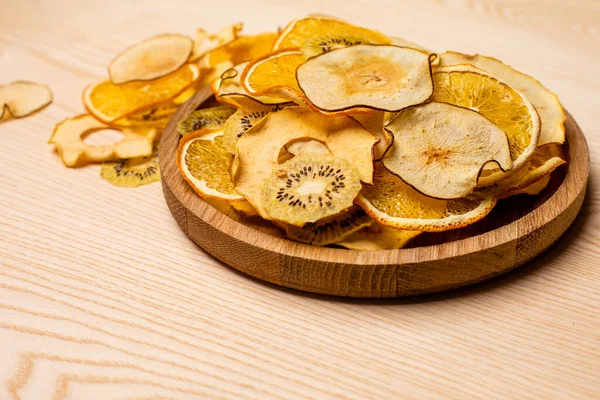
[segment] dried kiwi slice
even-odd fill
[[[234,112],[234,108],[224,106],[226,107],[216,107],[198,110],[194,111],[185,119],[178,123],[178,129],[181,135],[186,135],[192,132],[202,129],[220,129]]]
[[[369,217],[365,211],[358,207],[353,208],[335,217],[306,224],[301,227],[290,225],[286,226],[286,231],[288,238],[299,242],[321,246],[338,242],[342,240],[357,231],[372,224],[373,220]]]
[[[354,200],[361,188],[359,176],[357,168],[345,160],[331,156],[306,153],[298,156],[278,166],[263,187],[261,194],[261,202],[266,212],[272,219],[298,226],[317,221],[340,213],[352,206]]]
[[[113,185],[121,187],[128,187],[132,188],[158,181],[160,180],[160,171],[158,159],[158,146],[155,146],[152,156],[140,157],[129,159],[122,159],[116,162],[103,163],[101,170],[101,177]]]

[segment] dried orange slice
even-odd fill
[[[189,64],[168,75],[149,82],[131,82],[120,85],[116,85],[109,81],[91,85],[86,88],[83,95],[83,102],[88,111],[98,119],[103,122],[109,123],[144,109],[149,108],[157,104],[164,103],[176,97],[192,85],[198,79],[199,73],[198,69],[194,64]]]
[[[518,169],[526,163],[536,150],[541,128],[539,117],[533,105],[526,99],[524,95],[498,79],[481,70],[469,65],[460,65],[456,66],[434,68],[433,75],[435,89],[432,97],[433,101],[448,103],[476,111],[498,126],[507,134],[513,163],[513,171]],[[488,185],[505,178],[507,174],[493,167],[483,171],[479,181],[480,185]]]
[[[270,53],[277,35],[276,33],[264,33],[252,36],[241,36],[227,44],[215,50],[210,52],[200,61],[199,65],[204,68],[213,68],[223,62],[228,61],[235,65],[250,61],[264,56]]]
[[[300,65],[306,61],[306,57],[300,51],[294,50],[282,50],[254,61],[249,64],[244,71],[241,78],[242,85],[246,91],[253,95],[279,95],[292,101],[297,98],[300,92],[296,79],[296,70]]]
[[[518,71],[496,59],[480,55],[468,55],[451,51],[443,53],[440,57],[440,66],[446,66],[464,64],[470,64],[485,71],[502,80],[515,89],[524,94],[527,99],[531,102],[539,114],[541,122],[541,130],[538,142],[538,147],[550,143],[564,143],[565,139],[565,134],[564,123],[566,119],[564,110],[557,96],[552,92],[543,86],[539,81],[532,77]]]
[[[420,192],[429,196],[442,199],[461,198],[471,193],[477,185],[479,176],[484,165],[493,160],[504,170],[508,170],[512,163],[507,137],[504,131],[480,114],[468,109],[443,103],[428,103],[423,105],[404,110],[386,127],[397,139],[383,157],[384,166]]]
[[[55,144],[63,163],[68,167],[73,167],[88,162],[99,162],[148,156],[152,153],[153,142],[159,132],[155,127],[147,126],[134,127],[128,128],[111,126],[96,120],[93,116],[85,114],[73,118],[69,118],[57,124],[48,143]],[[82,139],[88,134],[103,129],[118,129],[123,135],[123,139],[111,145],[93,146],[86,143]]]
[[[413,105],[422,103],[430,97],[433,91],[430,62],[430,54],[409,48],[386,45],[357,45],[331,51],[312,58],[297,67],[296,75],[297,85],[312,104],[319,109],[330,112],[339,111],[362,107],[386,111],[397,111]],[[256,88],[257,84],[250,79],[249,86]]]
[[[495,197],[482,197],[476,196],[451,200],[442,200],[426,196],[413,189],[399,178],[388,171],[377,162],[374,178],[373,185],[364,186],[356,201],[369,215],[381,224],[401,229],[436,232],[460,228],[471,224],[485,217],[492,210],[496,203]]]
[[[423,233],[415,230],[405,230],[392,228],[378,223],[373,224],[358,231],[348,236],[335,244],[344,247],[348,249],[366,251],[388,250],[399,249],[405,247],[407,243],[415,237]]]
[[[311,17],[293,21],[281,32],[274,45],[273,50],[296,48],[301,48],[307,56],[310,56],[333,50],[337,48],[360,44],[390,44],[390,38],[376,31],[353,25],[349,23],[334,19],[314,17]]]
[[[201,130],[185,136],[181,139],[178,150],[177,162],[179,169],[183,176],[190,185],[201,197],[218,199],[230,201],[243,201],[244,197],[236,192],[228,170],[231,161],[232,155],[226,151],[222,145],[222,131]]]
[[[183,66],[187,61],[191,54],[193,46],[193,41],[188,36],[177,34],[162,34],[142,41],[128,48],[117,56],[108,67],[108,71],[111,82],[115,84],[121,84],[133,81],[144,81],[156,79],[171,73]]]
[[[10,114],[15,118],[21,118],[29,115],[43,108],[52,102],[53,97],[51,91],[48,86],[33,82],[23,81],[16,81],[6,85],[0,86],[0,118],[3,117],[5,108],[7,108]]]
[[[112,125],[124,127],[139,126],[146,126],[165,127],[171,117],[177,110],[180,106],[172,101],[165,103],[156,105],[148,109],[136,112],[124,118],[119,119],[110,124]]]
[[[215,34],[209,34],[201,28],[197,30],[196,38],[193,49],[192,54],[189,59],[191,63],[201,58],[210,52],[223,46],[235,40],[238,36],[243,27],[243,23],[238,23],[233,25],[225,27]]]

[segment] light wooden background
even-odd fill
[[[332,398],[569,399],[600,398],[600,190],[596,178],[600,170],[600,2],[592,0],[432,1],[363,0],[227,1],[186,0],[150,1],[2,0],[0,16],[0,82],[26,78],[51,85],[56,102],[34,117],[0,123],[0,399],[187,399],[210,398],[249,399]],[[140,39],[161,32],[193,33],[199,25],[210,31],[242,19],[248,32],[274,29],[292,18],[316,11],[335,15],[420,43],[434,50],[452,49],[493,55],[535,76],[558,94],[587,136],[591,153],[592,181],[580,216],[564,238],[544,255],[516,272],[484,284],[449,294],[395,301],[355,301],[307,295],[267,285],[242,276],[206,255],[182,233],[168,211],[158,183],[137,189],[119,189],[99,179],[99,167],[66,170],[46,142],[56,121],[83,111],[79,96],[86,84],[104,77],[107,63],[117,51]]]

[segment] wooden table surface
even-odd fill
[[[600,188],[595,178],[600,171],[600,2],[593,0],[427,1],[365,0],[241,1],[146,1],[4,0],[0,17],[0,83],[24,78],[50,84],[56,101],[36,116],[0,123],[0,399],[187,399],[210,398],[252,399],[329,398],[571,399],[600,398]],[[591,156],[591,180],[581,214],[563,238],[541,257],[512,273],[480,285],[448,294],[393,301],[362,301],[316,296],[282,289],[247,278],[205,254],[182,233],[166,207],[159,183],[135,189],[115,188],[99,178],[99,166],[67,170],[47,142],[55,122],[84,111],[79,97],[86,84],[106,77],[106,66],[116,52],[135,41],[162,32],[194,33],[199,25],[210,31],[242,19],[249,34],[278,27],[293,18],[317,10],[414,41],[434,50],[453,49],[492,55],[536,77],[557,94],[587,135]]]

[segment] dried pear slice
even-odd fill
[[[222,28],[217,34],[209,34],[201,28],[197,30],[196,38],[193,49],[192,54],[189,59],[191,63],[203,57],[212,51],[228,44],[235,40],[243,28],[242,22]]]
[[[198,195],[205,198],[214,198],[229,201],[243,201],[244,197],[236,192],[228,170],[232,156],[225,149],[222,144],[222,131],[213,131],[204,129],[185,136],[181,139],[178,149],[177,164],[182,175]]]
[[[384,168],[380,163],[376,163],[373,185],[364,186],[357,197],[356,201],[370,216],[383,225],[402,229],[432,232],[437,232],[460,228],[472,224],[485,217],[492,210],[496,203],[495,197],[483,197],[475,196],[451,200],[442,200],[426,196],[415,190]]]
[[[326,118],[308,109],[297,107],[288,107],[278,112],[269,114],[238,140],[236,144],[237,151],[232,168],[236,190],[245,196],[263,217],[269,217],[261,204],[260,193],[266,181],[278,164],[278,158],[282,147],[293,140],[304,138],[311,138],[325,143],[331,152],[333,156],[345,159],[357,166],[360,179],[366,183],[372,182],[373,176],[372,149],[377,140],[372,135],[355,121],[345,116]]]
[[[309,223],[302,226],[285,225],[286,233],[289,239],[303,243],[321,246],[336,243],[343,240],[354,233],[372,224],[373,220],[359,207],[354,206],[349,210],[331,218],[321,220],[313,223]]]
[[[390,37],[391,43],[392,44],[396,46],[413,48],[414,49],[429,53],[434,53],[422,46],[414,42],[409,41],[399,37]]]
[[[343,111],[360,107],[388,111],[398,111],[407,107],[425,102],[431,95],[433,91],[430,62],[430,54],[414,49],[389,45],[357,45],[331,51],[312,58],[297,67],[296,75],[297,85],[302,91],[304,95],[316,108],[329,112]]]
[[[325,144],[317,140],[308,139],[301,139],[287,144],[283,147],[293,156],[297,156],[305,153],[320,154],[330,154],[329,150]]]
[[[404,110],[386,127],[397,139],[382,159],[385,167],[415,189],[428,196],[443,199],[461,198],[471,193],[477,185],[478,178],[484,165],[493,160],[504,170],[508,170],[512,163],[506,134],[497,126],[480,114],[468,109],[443,103],[428,103],[423,105]]]
[[[513,171],[518,169],[528,161],[535,151],[540,133],[540,119],[533,105],[526,99],[524,95],[498,79],[481,70],[469,65],[452,66],[435,68],[433,75],[435,89],[432,97],[433,101],[447,103],[476,111],[498,126],[507,134],[513,163]],[[507,177],[512,171],[507,174],[496,167],[489,166],[484,170],[479,180],[480,185],[489,185]]]
[[[123,159],[116,162],[106,162],[102,164],[101,171],[101,178],[116,186],[133,188],[155,182],[160,181],[160,169],[158,159],[158,148],[156,145],[153,152],[150,156],[127,159]]]
[[[388,37],[376,31],[361,27],[334,18],[310,17],[290,22],[280,34],[274,45],[273,50],[293,48],[302,48],[310,54],[318,54],[323,52],[350,45],[369,43],[388,44],[391,42]]]
[[[9,84],[0,86],[0,120],[4,115],[4,111],[6,107],[13,118],[22,118],[42,109],[52,102],[53,98],[51,90],[48,86],[33,82],[23,81],[16,81]]]
[[[344,159],[328,155],[320,155],[304,153],[278,166],[266,181],[261,193],[261,203],[270,219],[298,226],[302,226],[307,223],[312,223],[338,214],[350,208],[356,196],[361,189],[361,185],[357,168]]]
[[[178,34],[162,34],[144,40],[133,45],[115,57],[108,68],[109,77],[112,83],[117,84],[121,84],[133,81],[147,81],[162,77],[175,71],[184,65],[187,61],[191,54],[193,46],[193,40],[187,36]]]
[[[105,124],[86,114],[67,119],[57,124],[48,143],[55,144],[63,163],[68,167],[73,167],[88,162],[99,162],[148,156],[152,153],[152,144],[159,132],[155,127],[147,126],[133,127],[129,128],[112,126]],[[102,129],[118,129],[123,135],[123,139],[111,145],[93,146],[86,143],[82,140],[86,135]]]
[[[224,106],[222,107],[217,107],[202,109],[194,111],[186,118],[178,123],[178,130],[181,135],[185,135],[203,129],[211,129],[213,130],[222,129],[228,118],[236,111],[230,107]]]
[[[537,148],[533,156],[526,165],[515,171],[512,175],[496,184],[486,187],[477,189],[477,193],[487,196],[495,196],[499,198],[504,198],[519,192],[523,189],[548,176],[557,168],[566,163],[561,147],[557,144],[549,144]]]
[[[109,81],[91,85],[86,88],[83,95],[83,102],[88,111],[95,117],[103,122],[110,123],[141,110],[150,108],[158,104],[168,102],[186,90],[198,79],[199,73],[198,69],[195,65],[189,64],[172,73],[149,82],[132,82],[116,85]]]
[[[385,112],[377,111],[373,111],[366,114],[353,114],[351,117],[358,121],[361,125],[375,136],[379,141],[374,149],[374,160],[379,161],[392,145],[394,140],[394,136],[391,133],[384,129],[384,124]]]
[[[270,53],[274,42],[277,37],[276,33],[269,32],[251,36],[240,36],[227,44],[215,50],[210,52],[200,61],[199,65],[204,68],[213,68],[217,65],[225,61],[229,61],[235,65],[262,57]]]
[[[224,125],[223,144],[226,149],[231,153],[235,153],[236,149],[235,144],[240,137],[241,137],[259,121],[270,113],[279,111],[284,108],[280,106],[269,106],[255,105],[248,108],[240,108],[228,118]]]
[[[409,230],[397,229],[376,223],[373,224],[358,231],[350,235],[341,241],[335,244],[352,250],[369,251],[388,250],[399,249],[405,247],[407,243],[415,237],[423,233],[415,230]]]
[[[440,66],[446,66],[462,64],[470,64],[487,72],[502,80],[515,89],[524,94],[527,99],[531,102],[539,114],[541,122],[541,130],[538,142],[538,146],[553,143],[563,144],[565,140],[565,130],[564,125],[566,118],[564,110],[556,94],[544,87],[539,81],[532,77],[518,71],[496,59],[480,55],[468,55],[451,51],[443,53],[440,57]]]

